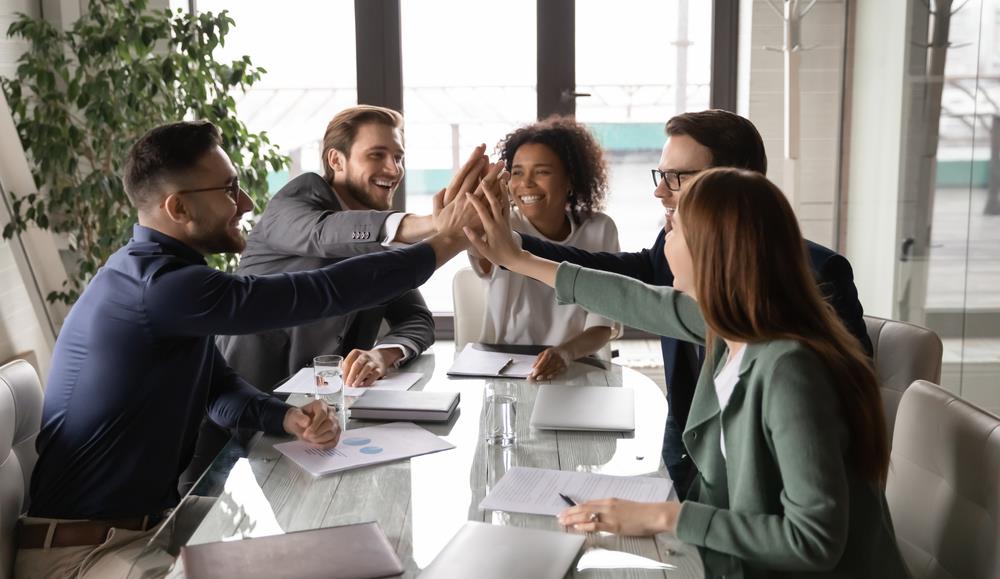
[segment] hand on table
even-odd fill
[[[338,443],[341,433],[340,424],[336,416],[336,411],[323,400],[315,400],[301,407],[292,407],[286,413],[283,423],[284,428],[287,433],[295,435],[298,439],[322,448],[332,448]]]
[[[341,365],[341,369],[344,385],[350,387],[365,387],[370,386],[387,374],[389,369],[402,355],[398,349],[394,348],[366,350],[355,349],[349,352]]]
[[[664,532],[675,532],[680,504],[674,501],[658,503],[636,502],[612,498],[585,502],[565,510],[558,515],[560,524],[578,531],[590,532],[603,531],[625,536],[646,536]]]
[[[531,373],[528,378],[531,380],[550,380],[566,371],[572,359],[570,353],[563,348],[558,346],[554,347],[550,347],[540,353],[533,364]]]

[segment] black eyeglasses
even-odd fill
[[[238,178],[234,178],[229,184],[222,186],[203,188],[177,191],[176,194],[183,194],[221,190],[225,190],[232,201],[237,204],[239,203],[239,197],[242,190]]]
[[[684,177],[691,176],[699,173],[702,171],[662,171],[658,169],[652,169],[651,172],[655,188],[658,187],[661,181],[665,181],[667,189],[671,191],[679,191]]]

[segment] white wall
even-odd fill
[[[784,23],[765,0],[745,0],[741,5],[741,38],[750,40],[741,42],[741,49],[749,48],[749,79],[741,75],[745,93],[740,98],[740,112],[747,115],[759,129],[764,140],[769,163],[768,177],[789,194],[805,237],[832,248],[836,247],[835,223],[839,168],[839,147],[846,13],[844,0],[821,0],[802,20],[801,41],[809,50],[801,52],[800,73],[800,153],[796,162],[799,177],[797,185],[790,183],[787,177],[792,168],[784,158],[784,54],[764,48],[782,46]]]

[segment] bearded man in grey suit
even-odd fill
[[[249,275],[309,270],[353,256],[383,250],[393,245],[415,243],[435,233],[435,215],[421,216],[391,211],[392,198],[403,177],[402,115],[394,110],[370,106],[356,106],[338,113],[328,124],[323,143],[324,176],[309,172],[293,179],[272,198],[249,237],[237,273]],[[218,346],[230,365],[251,383],[270,390],[283,379],[311,362],[314,356],[326,354],[345,355],[343,373],[346,385],[369,386],[389,370],[417,357],[434,342],[434,322],[419,290],[411,290],[394,300],[377,307],[300,326],[252,335],[218,337]],[[449,186],[471,191],[488,163],[480,146]],[[388,325],[388,333],[378,337],[383,321]]]

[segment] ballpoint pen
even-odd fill
[[[562,493],[558,493],[561,499],[565,502],[570,506],[576,506],[577,504],[574,500],[570,498],[566,495]]]
[[[514,360],[513,358],[510,358],[502,365],[497,373],[498,375],[502,375],[505,370],[511,365],[513,364]]]

